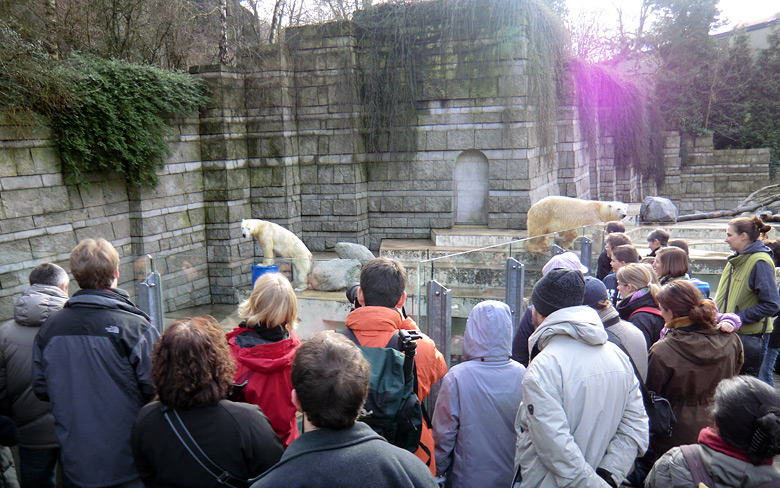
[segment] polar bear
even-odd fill
[[[548,247],[546,234],[562,232],[563,244],[568,248],[577,236],[577,227],[598,223],[624,219],[627,213],[627,204],[616,201],[605,202],[586,200],[562,196],[549,196],[534,204],[527,213],[527,226],[529,239],[526,243],[526,250],[530,252],[540,252]]]
[[[291,258],[295,272],[293,284],[297,292],[306,289],[308,276],[311,265],[312,254],[299,238],[290,231],[275,223],[257,219],[242,219],[241,228],[243,237],[256,238],[263,250],[264,257],[263,266],[273,264],[275,255],[287,258]]]

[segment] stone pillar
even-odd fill
[[[240,229],[241,219],[249,217],[250,180],[247,159],[247,137],[244,80],[244,74],[232,71],[223,65],[192,67],[191,72],[202,77],[210,87],[212,99],[208,106],[202,110],[200,120],[200,138],[203,180],[203,198],[205,213],[205,233],[210,291],[213,303],[237,303],[235,288],[250,282],[251,266],[254,262],[254,249],[252,241],[243,238]]]

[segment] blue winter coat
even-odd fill
[[[514,430],[514,422],[521,400],[521,384],[526,368],[510,358],[512,339],[511,311],[506,304],[496,301],[486,301],[478,304],[469,315],[465,332],[463,352],[464,362],[453,367],[443,379],[435,409],[433,421],[437,475],[447,475],[446,487],[493,487],[510,486],[513,478],[513,467],[516,438]]]

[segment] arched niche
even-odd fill
[[[487,225],[488,219],[489,166],[487,157],[481,152],[476,150],[466,150],[456,157],[453,179],[454,183],[454,196],[453,201],[454,221],[455,225]]]

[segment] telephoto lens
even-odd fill
[[[346,297],[351,304],[353,310],[361,306],[358,300],[358,291],[360,287],[359,282],[353,282],[347,287],[346,292]]]

